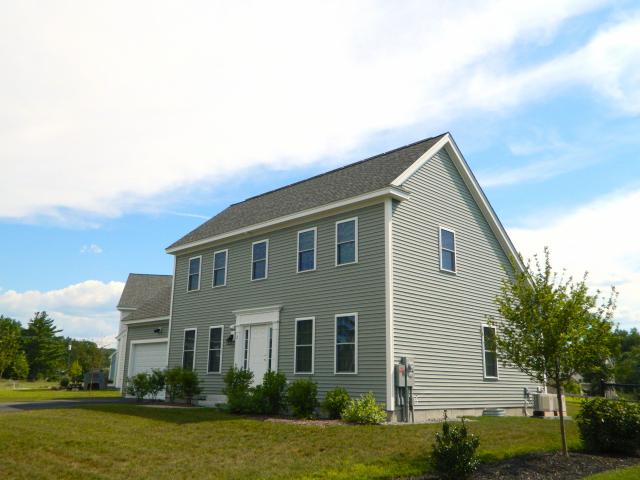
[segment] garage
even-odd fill
[[[167,365],[167,340],[163,341],[157,341],[149,342],[143,341],[139,343],[131,342],[131,352],[129,370],[129,376],[133,376],[139,373],[149,373],[154,369],[164,369]],[[164,399],[164,392],[161,392],[158,396],[159,399]]]

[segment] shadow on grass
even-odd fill
[[[74,408],[97,412],[127,416],[131,416],[151,420],[177,424],[187,424],[205,422],[240,421],[247,419],[245,417],[228,414],[211,408],[195,408],[175,407],[149,406],[133,404],[115,405],[117,404],[106,404],[104,405],[81,405]]]

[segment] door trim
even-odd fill
[[[233,311],[236,317],[234,337],[235,338],[234,357],[234,364],[236,368],[243,368],[243,355],[244,329],[250,329],[252,325],[267,325],[271,327],[272,331],[271,365],[273,372],[278,370],[279,323],[282,306],[278,305],[277,306],[263,307],[238,310]]]

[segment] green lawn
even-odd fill
[[[115,397],[119,397],[121,392],[112,390],[94,391],[81,391],[77,392],[52,390],[51,387],[57,387],[58,383],[40,381],[34,382],[21,381],[14,384],[12,381],[0,380],[0,403],[9,402],[23,402],[62,399],[93,398]]]
[[[598,474],[587,477],[587,479],[592,480],[636,480],[640,478],[640,466],[634,466],[616,470],[615,470]]]
[[[132,405],[97,405],[83,408],[29,411],[0,414],[0,478],[234,478],[383,478],[418,475],[427,470],[427,456],[440,425],[400,425],[359,427],[342,425],[323,427],[268,422],[223,414],[211,409],[154,408]],[[557,422],[523,418],[482,418],[469,424],[470,430],[481,436],[480,454],[485,462],[527,452],[553,450],[560,447]],[[573,449],[579,445],[574,422],[568,422],[569,443]]]
[[[567,415],[573,417],[580,411],[581,406],[582,398],[578,397],[571,397],[567,396],[565,399],[567,411]]]

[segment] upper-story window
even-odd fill
[[[496,342],[496,330],[493,326],[483,325],[482,328],[482,338],[484,373],[485,378],[498,378],[498,364]]]
[[[214,252],[213,267],[213,285],[214,287],[226,285],[227,261],[228,254],[228,250],[223,250],[221,251]]]
[[[263,240],[252,243],[252,267],[251,280],[257,280],[267,278],[268,270],[268,240]]]
[[[343,265],[358,262],[358,248],[357,244],[358,240],[358,222],[357,218],[353,218],[336,222],[336,265]]]
[[[188,286],[188,291],[194,291],[199,290],[200,286],[200,280],[201,266],[202,256],[189,258]]]
[[[456,263],[457,261],[456,256],[455,231],[440,227],[440,266],[441,270],[452,272],[456,272]]]
[[[315,227],[298,232],[297,265],[297,272],[311,271],[316,269],[316,238],[317,230]]]

